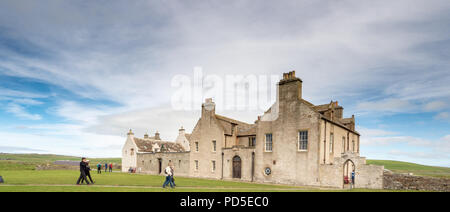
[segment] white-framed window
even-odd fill
[[[211,161],[212,168],[212,172],[215,172],[216,168],[216,161],[214,160]]]
[[[334,144],[334,134],[332,133],[331,132],[330,137],[329,152],[332,153],[333,152]]]
[[[216,152],[217,148],[216,144],[217,144],[216,140],[213,140],[212,143],[212,151],[215,152]]]
[[[308,131],[306,130],[304,131],[299,131],[298,140],[298,150],[304,151],[308,149]]]
[[[267,134],[266,133],[265,144],[265,151],[268,152],[272,152],[273,148],[273,137],[271,133]]]
[[[195,149],[197,153],[199,150],[199,143],[197,142],[195,142]]]
[[[199,164],[198,160],[193,161],[195,162],[195,169],[197,172],[199,168]]]

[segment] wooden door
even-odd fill
[[[241,178],[241,158],[239,156],[235,156],[233,159],[233,178]]]

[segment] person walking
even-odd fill
[[[109,172],[112,172],[113,164],[111,162],[109,165]]]
[[[86,171],[85,169],[86,178],[85,178],[88,185],[89,183],[89,179],[92,185],[93,183],[94,185],[94,181],[93,181],[91,176],[90,173],[91,167],[90,169],[89,162],[91,161],[87,160],[86,163]],[[81,184],[84,182],[84,179],[82,179]]]
[[[108,163],[105,163],[105,172],[109,171],[108,170]]]
[[[80,185],[80,183],[83,179],[83,183],[85,180],[86,182],[89,186],[89,183],[86,178],[86,158],[83,157],[81,162],[80,163],[80,175],[78,179],[76,184],[79,185]]]
[[[174,178],[174,166],[172,165],[170,166],[171,170],[171,181],[174,187],[176,187],[176,185],[174,181],[175,181]]]
[[[101,170],[102,166],[100,162],[97,164],[97,173],[100,174],[101,174]]]
[[[162,187],[165,188],[169,183],[172,189],[173,188],[174,188],[172,181],[172,174],[170,164],[170,162],[166,168],[165,167],[165,172],[166,178],[164,183]]]
[[[355,187],[354,186],[355,178],[355,171],[353,170],[351,174],[351,188]]]

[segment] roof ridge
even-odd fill
[[[216,118],[219,119],[224,120],[222,121],[235,122],[238,124],[249,125],[251,125],[251,124],[241,121],[227,117],[221,115],[215,114]]]

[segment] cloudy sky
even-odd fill
[[[179,110],[173,107],[173,97],[180,89],[173,80],[179,75],[194,79],[194,67],[201,67],[204,76],[213,75],[223,79],[227,76],[280,76],[293,69],[303,81],[303,97],[316,105],[336,100],[345,108],[344,116],[356,115],[358,131],[362,134],[361,152],[366,158],[400,160],[450,167],[450,12],[449,0],[343,1],[243,1],[177,1],[173,0],[137,1],[73,1],[51,0],[34,1],[2,0],[0,4],[0,152],[25,152],[48,153],[95,157],[118,157],[128,129],[132,128],[138,137],[158,130],[165,140],[174,140],[181,125],[191,131],[200,115],[200,103],[196,108]],[[244,110],[218,108],[218,113],[251,123],[264,111],[260,108],[248,108]],[[192,102],[198,102],[205,97],[192,95]],[[263,88],[250,94],[267,93]],[[214,96],[216,102],[224,101],[221,97]]]

